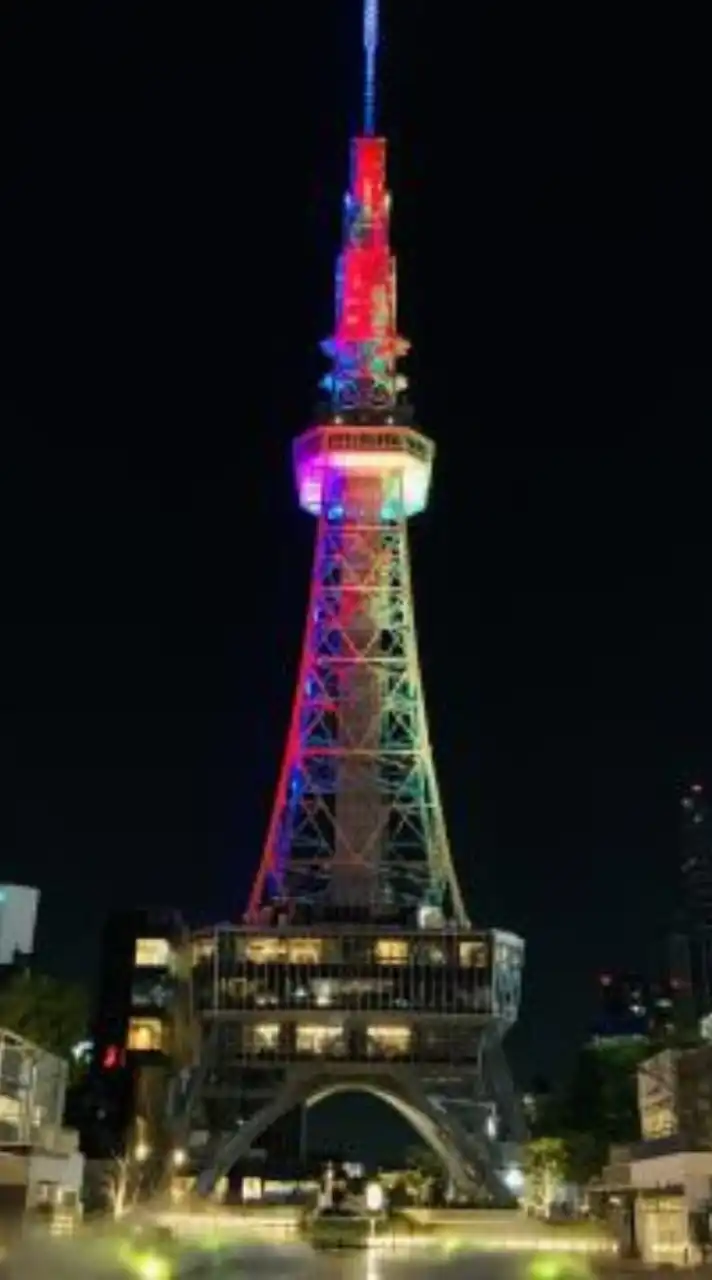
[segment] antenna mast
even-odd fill
[[[363,21],[363,40],[365,60],[364,87],[364,136],[374,136],[376,117],[376,63],[379,38],[379,0],[364,0]]]

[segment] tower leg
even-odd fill
[[[315,1073],[313,1069],[306,1068],[292,1073],[283,1083],[278,1093],[235,1133],[219,1144],[210,1161],[198,1178],[197,1189],[201,1196],[210,1195],[220,1178],[227,1175],[236,1163],[246,1155],[266,1130],[295,1107],[307,1108],[309,1104],[338,1092],[368,1091],[393,1106],[412,1126],[422,1139],[441,1159],[449,1177],[459,1192],[469,1198],[485,1198],[491,1203],[503,1204],[510,1200],[496,1172],[493,1150],[480,1134],[467,1132],[454,1116],[436,1107],[428,1096],[416,1073],[411,1070],[394,1068],[356,1077],[353,1073]]]

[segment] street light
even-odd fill
[[[381,1184],[377,1180],[367,1184],[365,1191],[365,1197],[366,1209],[370,1216],[370,1241],[373,1245],[376,1235],[376,1218],[383,1211],[385,1200],[384,1190]]]
[[[183,1167],[187,1160],[187,1152],[183,1149],[175,1149],[172,1154],[172,1159],[174,1167],[178,1169]]]
[[[376,1181],[368,1183],[365,1191],[366,1207],[369,1213],[374,1214],[378,1214],[383,1210],[385,1197],[382,1185]]]
[[[150,1148],[146,1142],[139,1142],[134,1149],[134,1159],[139,1164],[144,1164],[149,1158],[151,1153]]]

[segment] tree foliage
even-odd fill
[[[568,1153],[565,1141],[562,1137],[542,1137],[531,1139],[524,1150],[523,1169],[525,1181],[525,1199],[528,1205],[537,1212],[546,1212],[554,1201],[558,1190],[567,1179],[568,1163]]]
[[[87,1036],[88,1000],[86,991],[81,987],[49,976],[20,970],[12,975],[0,987],[0,1026],[19,1034],[40,1047],[63,1058],[68,1058],[74,1045]]]
[[[578,1054],[570,1078],[559,1092],[547,1097],[534,1126],[534,1149],[538,1140],[559,1142],[557,1160],[565,1179],[582,1185],[599,1173],[607,1160],[610,1147],[618,1144],[625,1145],[637,1140],[640,1135],[637,1099],[637,1071],[642,1062],[656,1050],[649,1040],[632,1039],[614,1040],[586,1045]],[[553,1147],[548,1156],[553,1159]]]

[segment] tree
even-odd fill
[[[0,1026],[14,1032],[44,1049],[65,1059],[70,1057],[72,1048],[81,1040],[85,1038],[88,1018],[88,1001],[86,992],[82,987],[45,975],[20,970],[0,986]]]
[[[569,1160],[569,1154],[565,1140],[560,1137],[541,1137],[531,1140],[524,1149],[523,1170],[525,1181],[525,1191],[524,1200],[528,1208],[538,1214],[547,1214],[556,1200],[559,1191],[567,1179]]]
[[[561,1107],[562,1129],[566,1132],[593,1133],[605,1156],[611,1144],[628,1144],[640,1138],[637,1091],[637,1070],[653,1050],[651,1043],[645,1038],[602,1041],[588,1046],[579,1053],[571,1080]]]
[[[405,1182],[410,1194],[422,1202],[427,1202],[432,1198],[435,1188],[439,1187],[445,1182],[445,1175],[442,1162],[435,1153],[427,1146],[414,1145],[407,1150],[405,1160],[407,1171]]]

